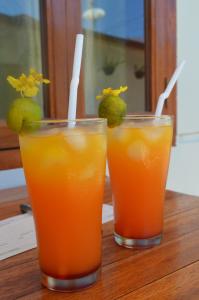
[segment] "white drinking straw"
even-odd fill
[[[168,98],[179,76],[186,62],[184,59],[178,67],[177,67],[170,80],[164,92],[159,96],[157,105],[155,113],[155,116],[161,116],[165,100]]]
[[[83,46],[83,41],[84,37],[83,34],[77,34],[76,37],[76,41],[74,55],[73,67],[71,83],[70,84],[69,104],[68,111],[68,118],[69,120],[73,120],[76,118],[77,102],[77,93],[79,82],[80,71],[81,65],[82,56]]]

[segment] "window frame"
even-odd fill
[[[149,99],[150,106],[148,110],[154,113],[156,108],[158,97],[164,90],[176,67],[176,49],[177,45],[176,22],[176,0],[145,0],[145,44],[146,42],[145,51],[145,56],[146,90],[145,88],[146,95],[146,99]],[[177,117],[176,110],[176,85],[172,91],[168,101],[165,102],[163,113],[173,116],[174,128],[173,141],[173,145],[175,145],[176,133],[176,121]]]
[[[44,0],[41,1],[42,43],[43,56],[42,61],[45,76],[49,78],[51,82],[48,88],[44,88],[45,99],[49,99],[44,104],[44,108],[46,115],[50,118],[66,118],[68,107],[69,90],[72,71],[73,59],[73,55],[76,34],[82,31],[81,26],[81,0]],[[151,112],[155,111],[158,97],[164,89],[167,82],[170,78],[176,66],[176,0],[145,0],[145,87],[147,110]],[[22,167],[21,162],[17,135],[10,131],[6,126],[6,122],[0,121],[0,170]],[[176,88],[174,88],[169,100],[166,104],[164,110],[164,114],[170,114],[174,116],[174,139],[176,130]],[[82,71],[81,71],[80,82],[78,92],[78,106],[77,117],[85,117],[85,112]]]

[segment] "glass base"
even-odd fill
[[[45,274],[46,273],[42,273],[42,284],[49,289],[54,291],[65,292],[70,292],[75,291],[86,288],[95,283],[98,279],[100,275],[100,267],[99,269],[85,276],[79,278],[69,279],[60,279],[54,278]]]
[[[121,246],[128,248],[145,249],[155,246],[160,244],[162,239],[162,234],[155,236],[151,238],[145,239],[134,239],[123,237],[116,233],[114,233],[114,238],[116,243]]]

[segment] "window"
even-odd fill
[[[92,115],[97,113],[98,102],[94,100],[104,87],[111,87],[116,88],[122,85],[128,85],[128,92],[121,96],[127,101],[128,112],[142,111],[146,111],[145,92],[145,39],[144,16],[144,0],[119,0],[116,5],[115,0],[101,0],[99,1],[81,0],[82,28],[85,38],[84,55],[83,59],[84,67],[83,75],[85,103],[85,114]]]
[[[129,113],[155,111],[155,109],[158,97],[164,89],[167,82],[170,78],[175,68],[176,60],[176,12],[175,1],[171,0],[167,1],[153,0],[146,1],[142,0],[119,0],[115,6],[115,0],[81,0],[82,29],[86,38],[84,49],[84,68],[83,73],[85,108],[85,114],[90,115],[96,114],[98,104],[94,97],[105,87],[117,87],[121,85],[128,85],[128,92],[123,96],[127,103]],[[175,114],[175,91],[173,91],[169,102],[166,103],[165,112]]]
[[[31,0],[26,1],[22,0],[10,1],[0,0],[0,38],[1,42],[0,55],[0,101],[1,105],[0,114],[0,160],[2,165],[1,168],[8,167],[12,165],[19,165],[20,163],[18,152],[18,137],[6,127],[5,119],[8,108],[13,99],[17,98],[17,95],[14,90],[10,87],[6,81],[6,77],[10,74],[16,76],[23,72],[28,72],[30,67],[34,67],[35,69],[42,70],[41,39],[40,5],[39,0],[35,1]],[[38,97],[38,98],[38,99],[42,107],[44,107],[44,99],[42,91]]]
[[[1,75],[20,73],[34,64],[35,68],[41,69],[51,81],[49,88],[44,90],[40,97],[45,117],[60,118],[65,118],[67,114],[69,89],[72,69],[75,35],[83,29],[86,36],[84,56],[84,67],[82,71],[78,95],[78,117],[96,114],[96,106],[95,95],[104,86],[106,82],[110,85],[127,84],[130,88],[130,96],[127,100],[130,111],[154,111],[158,96],[163,90],[175,67],[176,55],[176,27],[175,23],[176,15],[176,0],[163,1],[159,0],[139,0],[134,1],[128,0],[118,0],[117,4],[121,8],[116,12],[120,17],[117,21],[127,27],[120,27],[120,32],[115,31],[117,24],[113,22],[113,28],[108,20],[100,25],[97,20],[95,24],[87,22],[88,15],[88,10],[97,7],[102,9],[101,16],[104,10],[109,11],[111,6],[115,5],[115,1],[61,0],[48,0],[40,1],[30,0],[10,1],[0,0],[0,15],[5,14],[9,22],[3,25],[0,20],[0,32],[4,34],[6,40],[6,33],[15,16],[21,25],[21,31],[25,30],[25,37],[16,36],[17,42],[14,48],[16,54],[20,53],[22,47],[27,52],[23,54],[24,59],[10,60],[21,66],[10,66],[6,68],[6,61],[3,57],[3,67],[0,71],[1,83],[5,87],[5,78]],[[1,98],[4,108],[0,110],[0,169],[14,168],[21,166],[17,137],[5,126],[5,115],[6,107],[5,100]],[[165,113],[175,114],[175,90],[165,108]],[[94,74],[91,89],[89,83],[88,70]],[[88,54],[90,50],[96,59],[92,61]],[[23,22],[27,21],[27,16],[32,19],[28,24]],[[95,42],[96,46],[89,50],[90,45]],[[10,48],[8,41],[4,48]],[[4,9],[8,6],[10,13]],[[129,79],[132,73],[133,80]],[[138,6],[133,8],[133,3]],[[25,39],[25,43],[19,42]],[[136,98],[135,102],[130,98]],[[131,27],[136,29],[131,31]],[[121,82],[124,77],[125,81]],[[8,93],[12,93],[10,89]]]

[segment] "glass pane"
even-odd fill
[[[145,111],[145,89],[144,66],[144,0],[91,0],[82,0],[82,27],[85,35],[84,56],[84,78],[85,106],[87,114],[96,114],[98,103],[95,99],[96,95],[104,88],[109,87],[117,88],[121,85],[128,85],[128,93],[123,94],[128,106],[128,112],[132,112]]]
[[[18,76],[22,73],[28,73],[31,66],[32,67],[39,71],[42,71],[41,52],[40,16],[39,0],[0,0],[0,43],[1,41],[0,53],[0,119],[5,119],[8,108],[10,102],[18,96],[14,89],[10,87],[6,80],[8,75]],[[43,103],[42,90],[37,98],[40,103]]]
[[[177,20],[176,24],[177,32],[177,65],[183,60],[186,59],[186,64],[178,80],[177,89],[177,129],[176,146],[172,148],[171,159],[167,188],[176,191],[188,194],[199,196],[199,111],[198,88],[198,78],[199,62],[198,58],[199,48],[199,40],[195,37],[198,35],[199,21],[198,15],[199,7],[199,1],[193,0],[177,0],[177,10],[176,14]]]

